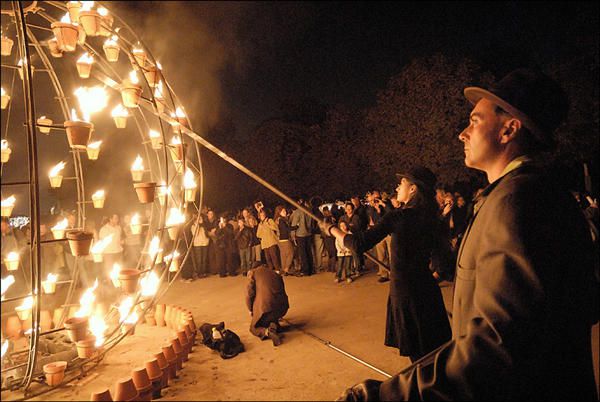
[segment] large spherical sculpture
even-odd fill
[[[46,387],[63,384],[97,364],[154,306],[156,301],[178,276],[190,253],[194,235],[190,229],[202,202],[202,173],[198,146],[183,135],[182,130],[191,128],[183,108],[166,80],[159,62],[123,20],[112,13],[108,2],[11,2],[2,2],[2,216],[3,220],[2,269],[2,390],[28,389],[34,380],[45,381]],[[125,231],[141,238],[139,256],[120,265],[107,266],[108,255],[102,250],[112,240],[98,236],[93,223],[103,215],[110,217],[118,204],[131,215]],[[65,260],[62,266],[50,257],[62,250]],[[27,221],[23,235],[19,238],[15,228]],[[51,215],[65,208],[74,210],[65,216]],[[64,350],[57,350],[56,339],[63,339]]]

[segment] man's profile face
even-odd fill
[[[110,222],[112,226],[117,225],[119,222],[119,216],[117,214],[113,214],[110,219]]]
[[[207,217],[208,219],[212,221],[214,218],[214,211],[210,210],[209,212],[208,210]]]
[[[481,99],[475,106],[470,115],[470,124],[464,131],[459,134],[459,139],[464,143],[465,161],[465,166],[485,171],[495,160],[501,149],[500,141],[501,135],[500,131],[503,125],[503,118],[495,113],[495,104],[486,99]]]
[[[353,214],[354,210],[354,208],[350,205],[346,205],[345,207],[345,211],[348,216],[351,216]]]

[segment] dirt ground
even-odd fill
[[[346,387],[368,378],[384,380],[384,376],[335,351],[302,331],[307,331],[391,374],[408,365],[409,360],[398,355],[397,351],[383,345],[388,284],[378,284],[375,273],[371,272],[350,284],[334,284],[332,273],[323,273],[304,278],[286,277],[285,282],[291,306],[286,318],[295,326],[286,331],[283,344],[275,348],[269,340],[261,341],[249,333],[248,328],[250,318],[244,303],[246,278],[242,276],[222,278],[213,276],[190,283],[176,282],[161,302],[185,306],[193,312],[196,323],[225,321],[226,326],[239,335],[246,348],[245,352],[230,360],[222,360],[218,354],[201,345],[196,347],[178,378],[163,393],[162,400],[335,400]],[[141,366],[156,353],[171,335],[170,329],[140,324],[133,335],[117,346],[90,377],[45,395],[37,400],[89,400],[91,392],[109,387],[114,394],[114,384],[117,379],[128,376],[132,368]],[[598,325],[594,329],[594,359],[598,378]],[[442,289],[447,308],[451,306],[451,287],[443,285]]]

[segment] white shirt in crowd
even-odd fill
[[[112,234],[112,238],[111,241],[105,249],[103,253],[108,254],[113,254],[122,252],[123,248],[121,244],[121,237],[122,229],[120,225],[114,226],[107,222],[100,230],[99,234],[99,238],[102,239]]]

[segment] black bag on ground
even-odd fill
[[[224,321],[217,324],[204,323],[199,328],[199,330],[202,335],[202,343],[211,349],[219,352],[220,356],[224,359],[228,359],[236,356],[240,353],[244,351],[244,346],[237,334],[225,328]]]

